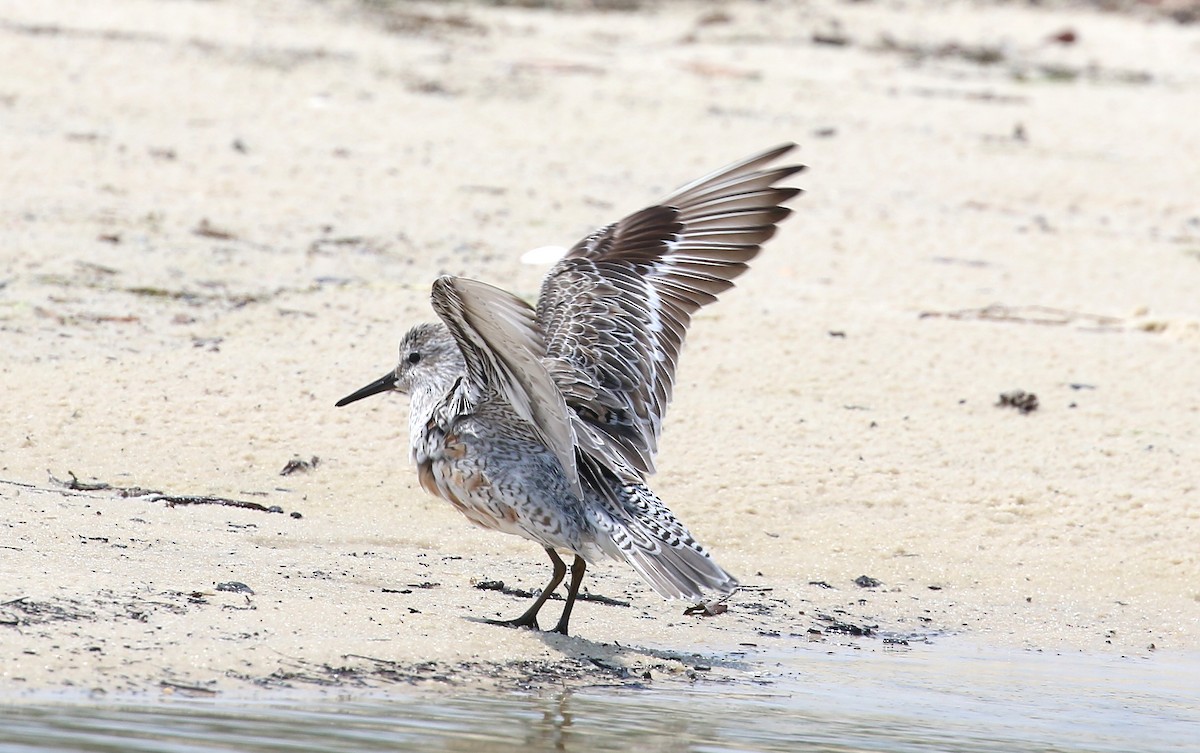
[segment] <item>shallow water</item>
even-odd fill
[[[610,750],[722,752],[733,751],[1061,751],[1138,751],[1200,751],[1200,657],[1163,655],[1135,658],[983,650],[967,646],[932,645],[894,651],[840,647],[775,657],[755,656],[772,670],[745,683],[544,692],[540,694],[399,691],[388,696],[294,696],[271,701],[232,698],[111,701],[17,698],[0,707],[0,751],[160,751],[178,753],[209,751],[601,751]]]

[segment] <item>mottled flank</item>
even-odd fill
[[[537,612],[567,573],[559,551],[575,554],[566,605],[555,631],[565,634],[587,562],[603,556],[626,561],[665,598],[699,599],[706,593],[729,593],[739,585],[711,557],[645,482],[653,472],[663,416],[671,398],[678,359],[692,315],[730,287],[790,211],[781,205],[800,191],[775,185],[804,168],[771,165],[795,147],[789,143],[724,168],[683,187],[657,204],[600,229],[578,243],[546,276],[536,310],[506,291],[468,279],[443,276],[433,283],[432,304],[442,323],[416,325],[401,341],[399,363],[391,373],[340,401],[339,406],[389,389],[409,394],[411,454],[423,489],[448,501],[476,525],[535,540],[549,553],[554,569],[550,583],[526,613],[502,624],[537,627]]]

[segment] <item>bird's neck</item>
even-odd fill
[[[420,462],[425,454],[425,447],[429,443],[431,433],[444,434],[450,426],[466,409],[461,378],[448,383],[430,383],[410,392],[410,446],[414,461]]]

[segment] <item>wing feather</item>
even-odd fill
[[[684,186],[660,202],[594,232],[576,244],[548,274],[537,305],[537,321],[544,335],[546,370],[558,385],[572,415],[579,448],[612,470],[637,475],[652,473],[662,419],[672,394],[678,359],[693,314],[730,287],[792,210],[780,205],[801,191],[775,185],[804,169],[800,166],[771,166],[795,146],[785,144],[728,166]]]
[[[533,309],[522,300],[498,288],[470,279],[443,276],[434,281],[431,297],[433,307],[455,338],[465,358],[472,389],[481,394],[492,394],[508,402],[519,416],[532,426],[535,434],[558,458],[575,493],[583,497],[576,464],[576,439],[563,394],[544,364],[545,346]]]

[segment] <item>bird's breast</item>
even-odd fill
[[[471,438],[454,432],[431,431],[424,439],[422,451],[417,454],[418,480],[427,493],[446,500],[473,523],[484,528],[517,534],[518,513],[514,506],[500,496],[489,479],[484,456],[470,446]]]

